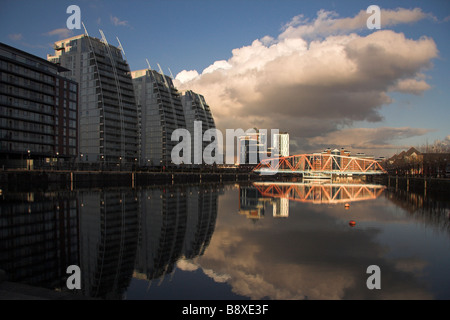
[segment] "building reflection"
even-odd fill
[[[136,271],[140,278],[155,279],[163,276],[167,273],[172,271],[175,263],[181,256],[184,236],[186,231],[187,213],[186,211],[187,201],[185,192],[176,189],[168,188],[162,189],[151,189],[140,191],[141,206],[140,227],[138,256],[136,266]]]
[[[6,272],[8,281],[24,283],[35,286],[59,290],[66,287],[66,270],[67,266],[74,264],[79,265],[80,248],[79,243],[79,212],[77,206],[77,197],[71,192],[36,192],[34,193],[8,193],[0,196],[0,268]]]
[[[59,193],[26,193],[1,195],[0,220],[0,268],[6,271],[9,281],[25,283],[36,286],[59,290],[67,290],[66,283],[68,276],[66,270],[69,265],[78,265],[81,270],[81,290],[73,293],[101,299],[122,299],[133,276],[149,280],[160,279],[173,271],[179,259],[191,259],[204,253],[210,242],[214,230],[217,217],[219,189],[218,185],[200,185],[141,189],[113,189],[93,190]]]
[[[101,190],[97,192],[79,192],[80,210],[80,245],[81,249],[80,266],[82,273],[81,289],[84,295],[97,298],[116,299],[121,298],[129,284],[133,273],[138,243],[138,197],[133,189],[116,190]]]
[[[216,222],[218,214],[218,199],[223,190],[212,184],[204,184],[134,189],[110,189],[63,192],[8,193],[0,194],[0,269],[5,270],[9,281],[26,283],[36,286],[59,290],[66,290],[66,268],[70,265],[80,265],[82,276],[81,290],[75,293],[102,299],[123,299],[133,277],[158,282],[171,275],[180,259],[192,259],[201,256],[206,265],[219,273],[227,274],[232,271],[220,269],[225,263],[207,265],[207,261],[221,255],[205,254],[215,231],[219,239],[221,235],[230,240],[228,232],[216,231]],[[449,204],[447,199],[440,200],[424,194],[380,188],[372,188],[368,185],[312,184],[256,183],[239,187],[239,207],[241,213],[255,220],[271,212],[274,217],[289,217],[290,201],[337,204],[376,198],[383,193],[386,198],[403,208],[417,221],[448,233],[450,229]],[[295,230],[295,234],[308,243],[310,235]],[[274,250],[273,254],[289,254],[281,250]],[[328,243],[322,250],[328,250]]]
[[[176,187],[145,189],[140,192],[141,205],[140,230],[138,256],[136,263],[135,276],[142,279],[162,281],[166,275],[174,271],[176,263],[179,259],[190,259],[203,254],[211,239],[215,226],[217,216],[218,196],[219,192],[216,185],[202,185],[200,186]]]
[[[271,199],[263,197],[261,193],[253,186],[239,186],[239,213],[245,216],[250,219],[259,219],[264,217],[266,208],[266,203],[271,201]]]
[[[416,192],[412,192],[402,189],[388,188],[384,194],[386,198],[409,213],[410,216],[418,222],[424,224],[442,232],[450,233],[450,204],[447,197],[434,194],[429,194]]]
[[[381,185],[350,183],[298,183],[256,182],[252,184],[239,187],[239,213],[250,219],[256,220],[262,218],[272,205],[273,217],[289,217],[289,201],[319,204],[349,204],[356,201],[362,201],[375,199],[383,195],[395,204],[410,213],[412,217],[426,224],[431,224],[440,230],[444,230],[450,233],[450,209],[448,199],[441,199],[435,195],[392,188],[387,188]]]
[[[249,186],[244,186],[240,187],[239,198],[239,213],[244,215],[251,219],[258,219],[263,217],[268,205],[272,205],[273,211],[273,217],[289,217],[289,203],[290,201],[320,204],[348,204],[355,201],[361,201],[375,199],[381,195],[385,187],[380,185],[321,182],[302,182],[298,183],[286,182],[256,182]]]

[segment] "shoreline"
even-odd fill
[[[234,182],[244,182],[258,180],[260,179],[260,175],[250,172],[234,171],[218,171],[186,172],[177,171],[155,172],[133,171],[73,171],[63,170],[57,171],[29,170],[6,170],[0,172],[0,188],[3,192],[7,190],[22,191],[37,189],[68,190],[83,188],[122,187],[134,187],[187,183],[205,183],[215,182],[219,183]]]
[[[68,190],[83,188],[122,187],[137,187],[192,183],[218,183],[247,182],[265,180],[276,181],[302,180],[301,176],[284,175],[263,176],[250,171],[234,170],[223,170],[218,169],[209,171],[167,171],[163,172],[147,171],[81,171],[59,170],[8,170],[0,171],[0,190],[5,191],[11,190],[16,191],[24,191],[37,189]],[[417,192],[450,193],[450,178],[434,178],[385,175],[368,177],[362,180],[383,185],[390,189],[400,189]]]

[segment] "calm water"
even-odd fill
[[[0,197],[0,269],[5,269],[10,280],[60,290],[66,290],[66,266],[77,265],[81,268],[81,294],[108,299],[450,299],[450,202],[427,195],[385,189],[379,186],[344,184],[281,184],[259,183],[255,184],[221,186],[210,184],[127,189],[82,190],[61,192],[3,193]],[[366,283],[369,275],[366,268],[376,264],[380,269],[381,289],[368,290]]]

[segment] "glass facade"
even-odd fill
[[[273,155],[275,157],[288,157],[289,155],[289,134],[287,133],[281,133],[277,134],[274,134],[272,138],[272,146],[274,147],[276,141],[278,144],[278,153]]]
[[[71,163],[77,157],[78,87],[76,82],[62,76],[67,70],[45,60],[1,43],[0,44],[0,157],[3,167],[20,167],[24,168],[33,162],[34,166],[43,166],[56,160]]]
[[[72,70],[67,72],[67,76],[75,80],[80,84],[79,97],[80,102],[79,123],[80,130],[79,141],[79,160],[87,162],[99,162],[112,166],[131,164],[135,164],[138,156],[138,134],[137,111],[133,87],[128,64],[122,56],[120,49],[107,43],[105,39],[101,40],[90,36],[83,35],[55,42],[55,55],[48,55],[47,59]]]
[[[197,159],[201,160],[198,162],[204,163],[203,152],[207,146],[212,143],[209,141],[202,141],[201,148],[194,149],[194,141],[195,137],[194,132],[194,121],[200,121],[202,125],[201,138],[202,138],[205,132],[210,129],[216,129],[215,123],[209,106],[202,95],[189,90],[182,95],[182,103],[186,121],[186,127],[190,133],[191,137],[191,150],[192,164],[200,164],[195,162],[195,152],[197,152]],[[208,163],[213,163],[213,160],[206,159]],[[217,145],[215,149],[217,150]]]
[[[140,164],[143,166],[167,166],[171,165],[171,154],[173,147],[180,143],[177,141],[171,141],[173,131],[179,128],[186,128],[185,116],[183,110],[180,94],[173,84],[172,79],[167,76],[150,69],[146,70],[132,71],[133,83],[136,94],[139,113],[139,126]]]

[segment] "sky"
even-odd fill
[[[100,28],[110,44],[118,45],[117,36],[122,45],[131,70],[147,69],[147,58],[152,68],[174,76],[176,86],[181,90],[191,89],[203,95],[210,106],[218,128],[225,134],[225,129],[276,129],[289,132],[291,154],[321,151],[326,148],[346,148],[353,153],[362,152],[376,156],[390,156],[412,146],[421,146],[439,140],[450,143],[450,81],[448,77],[450,69],[450,0],[419,1],[409,0],[378,1],[226,0],[191,0],[109,1],[0,0],[0,41],[43,58],[53,53],[52,44],[58,40],[84,33],[84,30],[69,30],[65,24],[71,14],[65,12],[69,5],[78,5],[89,35],[100,38]],[[368,29],[366,22],[371,15],[365,11],[372,4],[381,8],[381,29]]]

